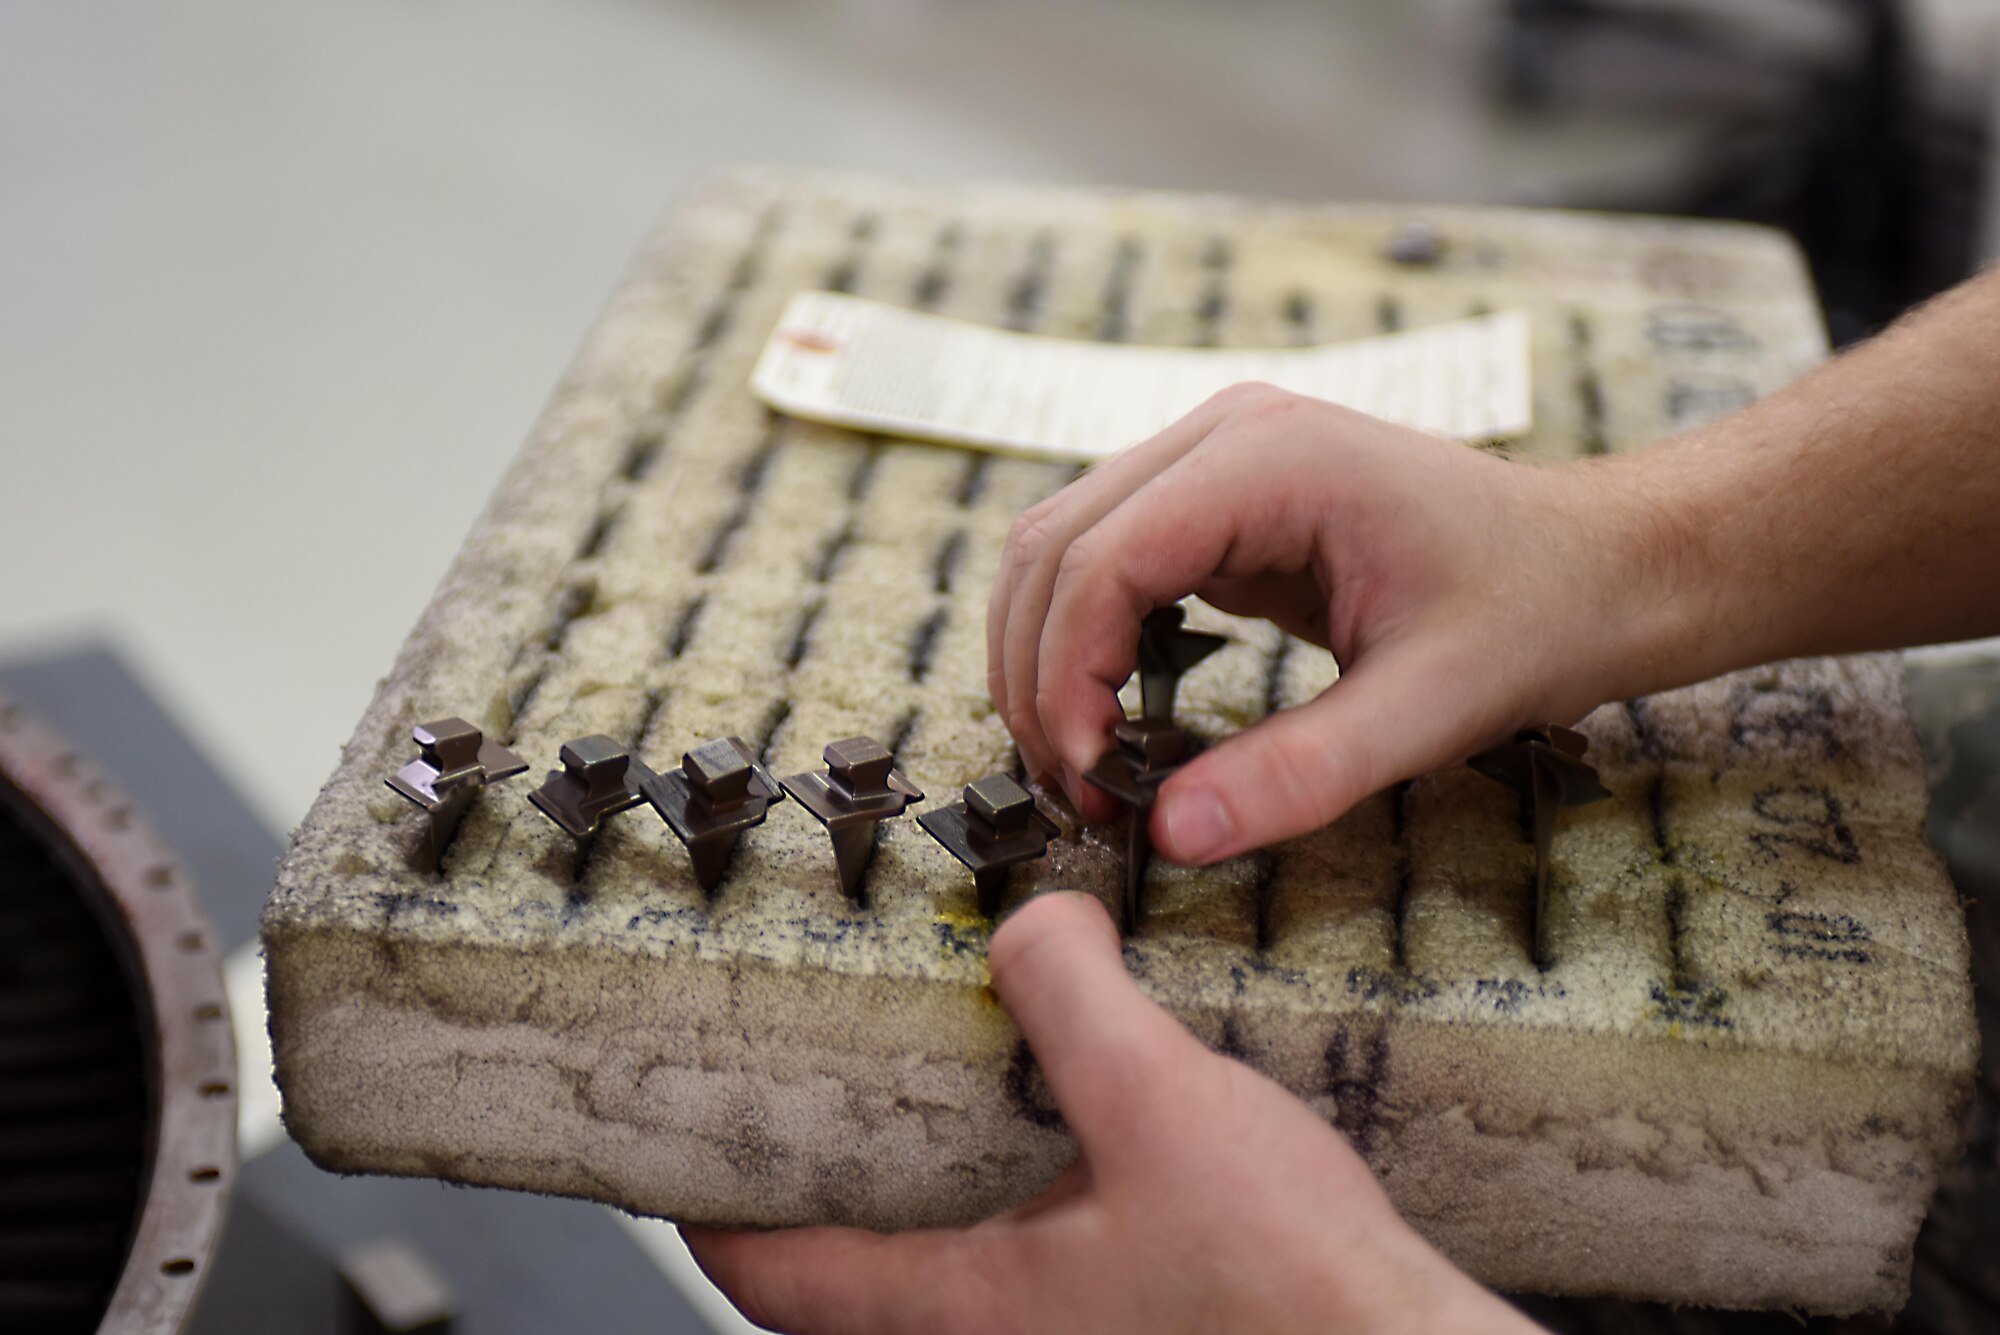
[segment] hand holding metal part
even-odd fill
[[[1155,609],[1144,618],[1137,651],[1137,671],[1141,684],[1142,716],[1172,721],[1179,680],[1189,670],[1230,642],[1225,636],[1183,629],[1186,611],[1179,603]]]
[[[1552,963],[1548,935],[1550,917],[1547,900],[1549,863],[1558,814],[1563,808],[1584,805],[1610,797],[1593,766],[1583,760],[1589,742],[1579,731],[1551,723],[1543,727],[1521,730],[1512,741],[1470,757],[1469,765],[1477,771],[1516,790],[1521,797],[1523,826],[1530,832],[1535,848],[1535,895],[1534,956],[1538,966],[1547,969]]]
[[[1126,720],[1114,726],[1115,743],[1084,776],[1085,780],[1128,806],[1128,820],[1123,931],[1136,931],[1140,913],[1140,892],[1150,858],[1149,817],[1160,786],[1195,754],[1196,746],[1190,735],[1167,720],[1144,718]]]
[[[1314,672],[1284,673],[1278,709],[1206,749],[1161,791],[1152,833],[1174,861],[1201,866],[1322,828],[1386,785],[1455,764],[1489,739],[1491,718],[1579,716],[1600,702],[1646,690],[1647,664],[1621,651],[1577,655],[1579,637],[1601,635],[1606,609],[1630,605],[1633,587],[1658,588],[1657,546],[1604,539],[1645,528],[1635,494],[1629,514],[1590,469],[1532,468],[1268,386],[1235,385],[1021,515],[1002,554],[987,619],[989,691],[1032,773],[1061,778],[1070,799],[1090,819],[1113,814],[1083,776],[1101,757],[1144,613],[1194,594],[1222,612],[1260,620],[1329,652],[1340,665],[1339,683],[1303,699],[1294,694]],[[1521,607],[1543,608],[1532,637],[1520,634]]]
[[[421,870],[436,870],[466,808],[483,787],[526,771],[528,763],[502,744],[484,738],[481,729],[461,718],[454,716],[416,725],[411,732],[421,755],[403,766],[384,782],[395,792],[424,809],[429,817],[427,838],[415,849],[415,859]]]
[[[1144,716],[1114,724],[1114,744],[1083,777],[1085,781],[1129,807],[1123,925],[1125,932],[1137,929],[1140,893],[1151,852],[1148,822],[1160,785],[1197,752],[1192,737],[1172,722],[1179,680],[1188,670],[1230,642],[1223,636],[1182,629],[1186,611],[1179,604],[1155,609],[1143,619],[1136,657]]]

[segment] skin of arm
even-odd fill
[[[1668,556],[1703,633],[1659,661],[1660,686],[1682,684],[1746,665],[1791,657],[1896,648],[2000,633],[2000,269],[1952,290],[1759,404],[1698,433],[1606,463],[1618,485],[1671,516]]]

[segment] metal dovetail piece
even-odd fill
[[[549,772],[544,784],[529,796],[535,806],[577,841],[595,836],[603,818],[630,808],[645,800],[642,784],[658,776],[608,736],[596,734],[567,741],[559,751],[564,770]]]
[[[1510,742],[1471,757],[1468,764],[1477,771],[1518,791],[1522,800],[1522,822],[1532,836],[1535,848],[1535,900],[1534,955],[1538,967],[1549,968],[1552,961],[1549,947],[1548,872],[1558,813],[1564,808],[1585,805],[1612,796],[1600,780],[1595,768],[1583,759],[1589,740],[1573,729],[1554,724],[1520,731]]]
[[[1158,789],[1173,772],[1193,757],[1195,746],[1192,736],[1172,723],[1179,680],[1196,665],[1230,642],[1224,636],[1184,629],[1185,609],[1178,604],[1156,608],[1143,619],[1136,653],[1143,717],[1122,721],[1114,727],[1114,743],[1083,778],[1129,806],[1129,817],[1123,929],[1134,931],[1139,919],[1139,896],[1150,855],[1147,823]]]
[[[484,739],[482,731],[462,718],[450,717],[416,725],[411,732],[421,754],[385,781],[392,790],[426,810],[429,818],[428,838],[416,849],[416,859],[423,870],[436,870],[463,813],[481,788],[526,771],[528,763],[501,743]]]
[[[932,809],[918,817],[919,825],[973,872],[980,911],[990,917],[997,914],[1012,866],[1044,856],[1049,843],[1061,833],[1055,822],[1040,811],[1032,794],[1005,773],[992,775],[965,786],[961,801]]]
[[[1155,609],[1144,618],[1136,656],[1141,685],[1142,713],[1146,718],[1171,720],[1180,677],[1229,642],[1225,636],[1183,629],[1185,609],[1177,604]]]
[[[833,844],[842,890],[859,903],[864,875],[873,853],[878,822],[896,817],[924,794],[895,767],[893,755],[872,737],[860,736],[833,742],[822,753],[829,768],[790,776],[780,781],[783,788],[828,829]]]
[[[742,833],[764,822],[771,806],[784,800],[784,791],[759,762],[745,741],[734,736],[710,740],[685,753],[681,768],[653,776],[642,784],[646,798],[688,849],[698,884],[710,892],[720,883]]]
[[[1150,857],[1149,816],[1161,784],[1192,757],[1195,747],[1189,734],[1165,719],[1145,718],[1124,720],[1114,727],[1115,744],[1083,778],[1129,806],[1124,917],[1124,930],[1129,933],[1136,928],[1139,918],[1139,894]]]

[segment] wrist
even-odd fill
[[[1686,438],[1673,444],[1576,466],[1575,512],[1591,517],[1582,527],[1588,547],[1584,556],[1599,572],[1597,599],[1587,603],[1596,624],[1579,627],[1580,634],[1598,645],[1598,699],[1628,699],[1707,678],[1741,665],[1739,658],[1758,615],[1740,602],[1754,584],[1728,577],[1726,483],[1719,486],[1711,468],[1727,445]]]

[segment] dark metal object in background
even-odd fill
[[[829,769],[802,773],[782,780],[782,787],[827,828],[832,841],[843,892],[859,903],[867,865],[873,856],[877,823],[900,815],[911,802],[922,800],[924,793],[894,766],[894,756],[875,739],[863,736],[830,743],[822,753]]]
[[[1548,203],[1745,220],[1783,228],[1799,239],[1811,266],[1836,347],[1865,337],[1910,307],[1970,275],[1979,260],[1981,215],[1990,155],[1985,103],[1955,105],[1916,69],[1904,6],[1895,0],[1823,0],[1816,6],[1708,7],[1626,0],[1508,0],[1498,55],[1501,92],[1513,110],[1585,118],[1612,103],[1629,107],[1647,89],[1681,120],[1706,115],[1719,126],[1689,171],[1642,192],[1565,198]],[[1844,22],[1846,38],[1831,61],[1820,44],[1784,44],[1785,24],[1827,15]]]
[[[784,799],[784,790],[769,774],[743,739],[734,736],[708,741],[684,754],[682,768],[653,776],[641,785],[648,800],[688,849],[700,887],[712,891],[721,880],[742,833],[764,821],[770,806]]]
[[[547,1331],[620,1332],[631,1329],[636,1311],[658,1335],[703,1335],[709,1329],[607,1209],[582,1201],[511,1192],[464,1190],[421,1179],[333,1176],[310,1164],[296,1145],[286,1142],[236,1167],[228,1217],[207,1285],[188,1326],[189,1335],[341,1335],[336,1258],[352,1246],[393,1233],[422,1239],[427,1258],[459,1295],[461,1329],[472,1335],[543,1335]],[[172,722],[115,655],[97,647],[0,663],[0,687],[109,771],[176,852],[227,948],[250,944],[281,846],[227,780]],[[0,1214],[44,1228],[58,1219],[0,1185]]]
[[[1186,610],[1177,604],[1155,609],[1144,618],[1137,651],[1137,668],[1141,683],[1142,713],[1147,718],[1172,720],[1179,680],[1185,673],[1230,642],[1224,636],[1182,629]]]
[[[214,934],[178,865],[127,801],[74,750],[28,718],[21,706],[0,699],[0,1328],[11,1333],[98,1331],[161,1334],[181,1329],[205,1283],[235,1174],[235,1052]]]
[[[645,800],[643,785],[657,777],[649,768],[606,735],[596,734],[566,742],[560,750],[563,771],[550,771],[543,785],[530,795],[530,802],[579,842],[595,835],[603,818],[634,807]]]
[[[344,1335],[448,1335],[453,1328],[457,1303],[450,1287],[412,1243],[399,1237],[379,1238],[347,1250],[338,1261],[342,1284]]]
[[[385,782],[393,790],[424,809],[429,815],[428,837],[417,846],[418,860],[425,870],[436,869],[465,809],[483,787],[526,771],[527,762],[498,742],[485,739],[481,730],[462,718],[451,717],[415,726],[412,737],[420,749],[420,757],[406,764]]]
[[[1548,869],[1558,813],[1564,808],[1592,803],[1609,797],[1594,768],[1582,759],[1588,748],[1587,738],[1572,729],[1552,724],[1519,732],[1512,741],[1472,757],[1468,763],[1479,772],[1516,790],[1522,800],[1522,820],[1535,846],[1535,899],[1534,954],[1537,965],[1545,970],[1551,963],[1548,939],[1549,915],[1547,901]]]
[[[1106,751],[1084,779],[1129,806],[1123,930],[1131,933],[1138,924],[1140,891],[1150,857],[1149,816],[1160,785],[1195,754],[1192,736],[1166,719],[1148,718],[1123,720],[1114,727],[1115,745]]]
[[[962,800],[919,815],[919,824],[952,854],[973,871],[980,912],[990,917],[997,914],[1011,867],[1044,856],[1049,843],[1061,833],[1055,822],[1040,811],[1033,796],[1008,774],[994,774],[964,787]]]

